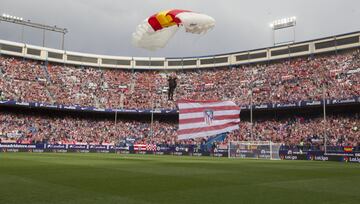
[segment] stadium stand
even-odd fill
[[[359,71],[360,63],[359,50],[342,53],[286,60],[279,62],[270,62],[266,64],[251,64],[247,66],[197,70],[178,71],[179,87],[176,92],[177,98],[209,100],[235,100],[239,105],[250,104],[249,93],[253,92],[253,104],[278,103],[296,102],[302,100],[317,100],[322,99],[323,95],[322,87],[325,86],[327,99],[341,99],[360,95],[360,75]],[[20,101],[31,101],[73,105],[89,106],[101,108],[125,108],[130,109],[175,108],[177,104],[173,101],[168,101],[166,95],[167,90],[166,73],[159,71],[134,71],[111,69],[102,69],[87,67],[79,67],[50,64],[46,66],[40,62],[1,56],[0,61],[2,73],[0,83],[4,93],[4,98]]]
[[[144,142],[148,143],[153,142],[165,144],[175,144],[176,138],[176,126],[172,124],[160,122],[155,122],[153,125],[153,132],[151,132],[150,123],[146,122],[130,121],[119,120],[115,125],[114,120],[76,118],[64,116],[65,117],[56,117],[7,113],[2,113],[0,116],[0,137],[2,143],[20,143],[25,144],[34,143],[67,144],[90,144],[103,145],[107,144],[112,145],[117,144],[125,139],[131,138],[136,139],[139,143]]]
[[[356,48],[322,54],[232,66],[201,69],[180,69],[176,71],[162,70],[116,69],[91,67],[40,61],[0,54],[0,101],[11,100],[22,102],[37,102],[54,104],[88,106],[100,108],[143,109],[176,109],[176,100],[182,98],[197,100],[233,100],[239,105],[297,102],[307,100],[342,99],[360,96],[360,49]],[[127,138],[134,138],[138,143],[176,144],[174,143],[197,144],[205,143],[207,139],[203,140],[176,141],[176,123],[155,122],[151,133],[150,122],[126,121],[120,120],[115,124],[113,120],[95,119],[81,119],[67,116],[59,117],[39,116],[9,113],[1,113],[0,118],[0,128],[1,142],[7,142],[34,143],[38,142],[59,143],[113,144],[118,143]],[[249,140],[255,138],[259,140],[270,140],[289,145],[323,145],[325,127],[321,118],[299,117],[294,116],[284,120],[259,120],[255,122],[252,131],[248,122],[241,122],[239,131],[230,134],[225,143],[229,140]],[[344,116],[329,116],[327,133],[329,144],[342,146],[347,145],[359,146],[359,130],[360,126],[358,113]],[[178,79],[178,85],[175,94],[175,101],[168,100],[167,93],[167,76],[175,72]],[[250,132],[254,134],[250,139]]]
[[[176,133],[177,125],[174,123],[161,122],[155,121],[151,132],[150,122],[144,122],[120,120],[115,123],[114,120],[86,118],[80,118],[65,116],[59,117],[53,116],[31,115],[8,113],[2,113],[0,116],[0,128],[1,142],[14,143],[12,142],[25,143],[35,143],[68,144],[118,144],[122,141],[130,138],[135,140],[139,143],[150,144],[164,144],[168,145],[181,144],[203,144],[207,139],[188,140],[178,141]],[[327,128],[324,127],[321,117],[311,117],[305,118],[300,116],[283,119],[259,120],[254,122],[253,133],[253,139],[251,136],[251,126],[247,120],[240,123],[240,130],[230,133],[225,141],[218,144],[226,144],[230,140],[241,141],[254,140],[273,141],[286,145],[321,146],[324,142],[325,129],[329,145],[338,146],[360,146],[360,113],[348,115],[332,115],[327,118]]]

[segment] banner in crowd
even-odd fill
[[[326,152],[318,150],[308,151],[302,151],[298,149],[294,148],[296,149],[282,150],[279,152],[281,160],[303,160],[324,161],[332,161],[351,162],[360,163],[360,151],[356,152],[347,152],[344,147],[344,151],[336,151]]]
[[[179,120],[178,139],[182,140],[185,139],[192,139],[201,137],[212,136],[220,134],[226,132],[230,132],[234,130],[239,129],[240,115],[240,107],[231,101],[192,101],[184,100],[178,103],[179,111]]]
[[[66,105],[56,105],[43,103],[39,103],[35,102],[36,103],[19,102],[11,100],[5,101],[0,101],[0,104],[7,105],[23,107],[40,108],[44,108],[58,110],[73,110],[82,111],[99,112],[116,113],[114,112],[121,113],[127,113],[132,114],[130,113],[145,114],[153,113],[160,114],[176,114],[180,111],[173,109],[163,109],[159,110],[141,109],[106,109],[91,107],[86,107]],[[292,108],[321,106],[324,102],[319,100],[320,101],[304,100],[306,101],[301,101],[289,103],[275,103],[277,104],[270,103],[257,105],[253,105],[253,109],[257,110],[276,109]],[[351,98],[339,99],[329,99],[325,101],[327,105],[337,105],[344,104],[348,105],[360,103],[360,96],[355,96]],[[242,110],[250,110],[252,106],[248,105],[244,105],[239,108]]]
[[[85,153],[107,153],[130,154],[150,154],[163,155],[186,156],[203,156],[224,157],[228,157],[228,150],[226,145],[216,147],[216,148],[209,151],[205,148],[195,145],[166,145],[144,144],[138,144],[130,146],[99,145],[84,145],[62,144],[16,144],[0,143],[0,152],[59,152],[64,153],[68,152]],[[302,160],[325,161],[338,161],[345,162],[360,163],[360,148],[342,147],[343,150],[332,151],[325,153],[324,151],[314,150],[303,151],[297,148],[282,148],[279,152],[280,158],[283,160]],[[261,152],[259,158],[262,158]]]

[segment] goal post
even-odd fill
[[[277,143],[274,143],[270,141],[229,141],[228,146],[228,157],[231,158],[241,158],[258,159],[262,159],[279,160],[280,158],[279,153],[280,147],[281,145]]]

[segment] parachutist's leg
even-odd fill
[[[170,96],[170,100],[173,100],[174,89],[171,89]]]

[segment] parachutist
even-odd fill
[[[168,81],[169,90],[168,91],[168,100],[173,100],[173,95],[177,85],[177,77],[175,76],[169,76]]]

